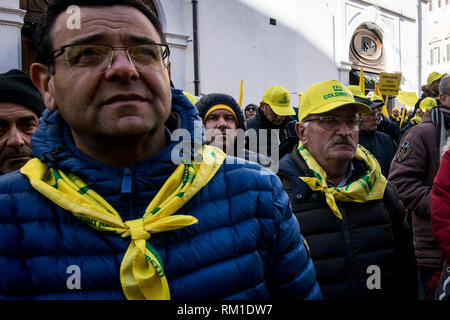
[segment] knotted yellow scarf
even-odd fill
[[[421,122],[422,118],[417,114],[409,121],[412,121],[416,123],[417,124],[419,124]]]
[[[147,208],[142,218],[123,222],[120,216],[113,207],[106,202],[101,196],[87,186],[81,179],[70,173],[66,174],[60,170],[49,168],[37,158],[32,159],[21,169],[21,173],[28,177],[32,186],[43,195],[61,207],[71,212],[78,218],[100,231],[121,235],[123,237],[131,236],[131,241],[122,261],[120,269],[120,277],[122,288],[127,299],[171,299],[167,280],[164,273],[163,261],[148,241],[152,233],[162,232],[182,228],[198,222],[195,217],[187,215],[172,215],[179,209],[210,181],[224,161],[225,155],[220,149],[204,145],[202,151],[203,161],[199,163],[180,164],[158,192]]]
[[[314,191],[320,191],[325,195],[327,204],[338,218],[342,220],[342,216],[335,201],[350,202],[366,202],[368,201],[382,199],[387,184],[387,180],[381,173],[381,169],[377,161],[372,154],[359,144],[354,157],[359,160],[363,161],[367,167],[367,170],[363,176],[357,180],[348,184],[343,187],[328,187],[327,182],[327,174],[300,141],[298,151],[305,161],[314,176],[315,177],[299,177]]]

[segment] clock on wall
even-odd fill
[[[367,28],[367,26],[363,25],[358,27],[354,33],[350,45],[350,60],[354,67],[362,67],[368,71],[378,72],[385,69],[385,54],[382,39],[376,30]]]

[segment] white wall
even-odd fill
[[[372,22],[382,35],[386,51],[386,72],[402,71],[403,75],[402,90],[417,91],[418,84],[417,0],[389,1],[373,0],[369,1],[347,0],[229,0],[225,1],[213,0],[198,0],[198,28],[200,93],[223,92],[238,98],[240,81],[244,79],[243,105],[259,102],[265,89],[273,85],[282,85],[292,93],[291,98],[293,106],[298,104],[298,92],[303,92],[314,82],[334,78],[348,85],[348,72],[350,71],[349,50],[350,41],[354,31],[361,23]],[[192,36],[192,5],[190,0],[170,0],[161,2],[166,13],[167,23],[166,32],[187,36],[185,47],[172,49],[172,77],[176,86],[193,93],[194,87]],[[276,19],[276,26],[268,24],[270,18]]]
[[[0,58],[0,73],[3,73],[11,69],[16,68],[21,69],[21,28],[23,24],[24,11],[19,9],[19,0],[0,0],[0,39],[1,43]]]

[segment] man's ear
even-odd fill
[[[266,107],[264,102],[261,101],[260,104],[259,108],[262,112],[263,110],[263,114],[265,111],[265,107]]]
[[[299,138],[303,145],[306,145],[307,143],[307,141],[305,133],[306,128],[304,124],[300,122],[296,122],[295,125],[295,130]]]
[[[54,96],[53,78],[50,74],[46,65],[38,63],[33,63],[30,69],[30,76],[32,81],[37,88],[40,92],[43,98],[45,104],[48,109],[53,112],[58,108]]]
[[[440,101],[443,106],[447,106],[447,98],[448,100],[450,96],[446,95],[448,94],[440,93],[439,97]]]

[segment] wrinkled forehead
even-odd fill
[[[54,49],[66,44],[78,42],[85,42],[109,44],[116,44],[129,45],[137,42],[135,40],[147,40],[160,43],[161,39],[156,29],[150,21],[144,14],[134,7],[118,5],[112,6],[81,6],[79,11],[69,12],[64,10],[57,18],[51,30],[51,37]]]

